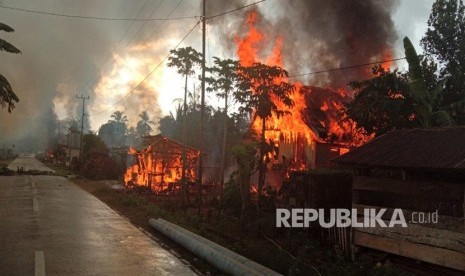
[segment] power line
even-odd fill
[[[121,44],[124,38],[128,35],[130,30],[134,25],[137,22],[133,21],[128,27],[123,35],[119,40],[117,43],[117,45]],[[101,71],[110,59],[112,56],[112,52],[110,52],[106,57],[102,63],[97,71],[97,72],[101,72]],[[95,78],[90,77],[86,83],[82,88],[83,91],[85,88],[90,86],[90,84],[94,83],[99,79],[97,78],[99,77]],[[140,16],[147,5],[150,1],[151,0],[147,0],[138,13],[137,16],[138,17]],[[148,22],[146,21],[143,26],[140,27],[142,27]],[[154,15],[152,13],[150,17]],[[118,46],[117,48],[116,52],[118,50]]]
[[[133,42],[135,40],[144,29],[144,28],[148,22],[149,21],[145,21],[136,32],[128,42],[124,48],[124,50],[128,48],[132,41]],[[150,18],[158,11],[160,7],[164,4],[165,0],[161,0],[155,7],[149,17]],[[171,16],[171,12],[169,15],[164,18],[165,20],[159,25],[161,25]]]
[[[147,22],[143,22],[145,23],[140,27],[139,28],[135,35],[131,38],[125,46],[120,49],[121,51],[125,50],[129,47],[131,42],[134,41],[141,32],[143,27],[145,26]],[[148,38],[141,43],[141,44],[145,44],[146,43],[159,31],[166,21],[166,20],[161,23],[158,26],[151,34]],[[171,10],[165,18],[166,19],[170,18],[170,17],[176,10],[184,0],[180,0],[176,6]],[[166,0],[162,0],[155,8],[155,10],[151,13],[150,18],[156,12],[165,1]],[[89,84],[94,83],[98,81],[99,77],[95,77],[93,82],[89,82],[83,87],[88,87],[89,89]],[[122,62],[123,68],[128,68],[124,62]],[[111,58],[111,54],[110,52],[107,58]]]
[[[161,30],[166,21],[163,21],[163,22],[159,24],[157,28],[153,30],[153,31],[148,38],[139,44],[145,44],[156,34]],[[180,0],[174,8],[167,14],[166,18],[169,18],[178,8],[184,1],[185,0]],[[123,68],[128,68],[124,62],[120,63],[122,64]],[[129,42],[128,44],[125,48],[126,50],[129,45]],[[133,37],[133,41],[135,38],[136,37]],[[161,1],[164,2],[165,0]]]
[[[242,6],[238,8],[223,12],[209,17],[206,17],[207,20],[211,19],[228,14],[234,12],[238,11],[251,6],[261,3],[266,1],[267,0],[262,0],[246,5]]]
[[[52,12],[39,11],[13,7],[5,6],[0,6],[0,8],[22,12],[37,14],[54,16],[59,17],[73,18],[80,19],[98,20],[111,21],[155,21],[174,20],[178,20],[198,18],[200,16],[188,16],[172,18],[167,19],[161,18],[116,18],[106,17],[90,16],[63,14]]]
[[[115,106],[120,102],[131,94],[155,72],[169,57],[172,54],[170,53],[149,73],[149,74],[134,87],[125,95],[118,100],[107,108],[101,111],[88,115],[89,116],[93,116],[98,115],[107,111]],[[199,24],[201,22],[199,21],[194,25],[182,39],[174,48],[174,50],[177,49]]]
[[[350,69],[354,68],[367,66],[372,65],[381,64],[381,63],[397,61],[406,59],[406,57],[401,57],[403,58],[398,58],[368,63],[353,65],[335,68],[324,70],[311,72],[298,74],[292,75],[289,76],[289,78],[293,77],[297,77],[301,76],[318,74],[342,70]]]
[[[146,39],[140,44],[144,44],[148,42],[162,27],[166,21],[164,21],[155,29],[154,30],[147,39]],[[177,9],[184,1],[185,0],[180,0],[177,4],[169,13],[166,18],[169,18]]]

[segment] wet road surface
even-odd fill
[[[20,176],[0,176],[0,275],[164,275],[196,275],[193,271],[183,262],[171,253],[162,248],[157,243],[92,195],[88,194],[63,177],[22,175]],[[43,164],[30,157],[21,157],[14,162],[23,164],[24,168],[43,169]]]
[[[54,172],[53,170],[43,165],[41,162],[34,158],[34,156],[29,154],[23,154],[18,158],[16,158],[13,162],[8,165],[8,169],[15,171],[16,171],[18,167],[22,167],[24,171],[35,170],[39,171]]]

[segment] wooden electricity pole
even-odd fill
[[[77,98],[82,100],[82,109],[81,126],[80,140],[79,151],[79,156],[80,158],[82,154],[83,140],[83,129],[85,105],[85,101],[89,99],[90,98],[89,96],[85,97],[82,95],[80,96],[76,95],[76,99]]]
[[[205,119],[205,63],[206,27],[206,0],[203,0],[202,23],[202,66],[201,89],[201,122],[200,135],[200,149],[199,164],[197,189],[198,209],[199,215],[201,210],[201,200],[202,200],[201,196],[203,168],[204,143]]]

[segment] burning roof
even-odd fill
[[[348,147],[354,147],[359,146],[369,141],[372,137],[365,134],[362,129],[357,128],[356,123],[345,116],[344,104],[350,101],[352,98],[346,90],[341,89],[325,88],[309,86],[304,86],[300,89],[304,95],[305,106],[302,112],[303,119],[308,127],[318,136],[320,142],[326,142],[340,145]]]
[[[131,148],[129,154],[133,156],[133,165],[128,168],[125,174],[124,178],[126,185],[133,185],[146,186],[150,189],[160,192],[175,188],[171,184],[180,185],[182,174],[182,160],[183,144],[175,140],[159,134],[160,135],[146,136],[143,143],[147,147],[140,151]],[[187,161],[185,167],[186,181],[191,182],[195,181],[197,168],[198,164],[199,150],[192,147],[186,146],[186,156]]]

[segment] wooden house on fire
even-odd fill
[[[350,97],[346,94],[334,89],[307,86],[303,86],[291,96],[295,105],[286,115],[279,117],[274,116],[268,119],[265,128],[265,137],[267,141],[272,143],[276,151],[268,167],[268,171],[265,185],[279,189],[283,181],[288,177],[290,172],[305,171],[311,169],[331,166],[331,160],[372,138],[356,132],[351,122],[339,120],[339,114],[344,102],[349,101]],[[261,133],[261,124],[259,119],[252,123],[252,128]],[[257,183],[257,178],[251,180]]]
[[[352,169],[355,175],[353,185],[353,207],[363,214],[363,209],[387,209],[382,219],[389,219],[395,209],[402,209],[408,227],[397,226],[390,228],[371,227],[353,228],[353,241],[356,246],[366,247],[458,270],[465,271],[465,127],[455,128],[442,128],[399,130],[390,132],[374,139],[370,142],[335,159],[336,163],[341,167]]]
[[[124,177],[126,185],[146,186],[151,190],[159,193],[174,192],[178,191],[181,183],[182,173],[182,158],[183,144],[175,140],[159,134],[160,135],[148,136],[144,137],[143,145],[146,147],[140,151],[133,149],[130,150],[129,166]],[[186,165],[185,176],[188,185],[195,182],[198,164],[199,150],[192,147],[186,146]]]

